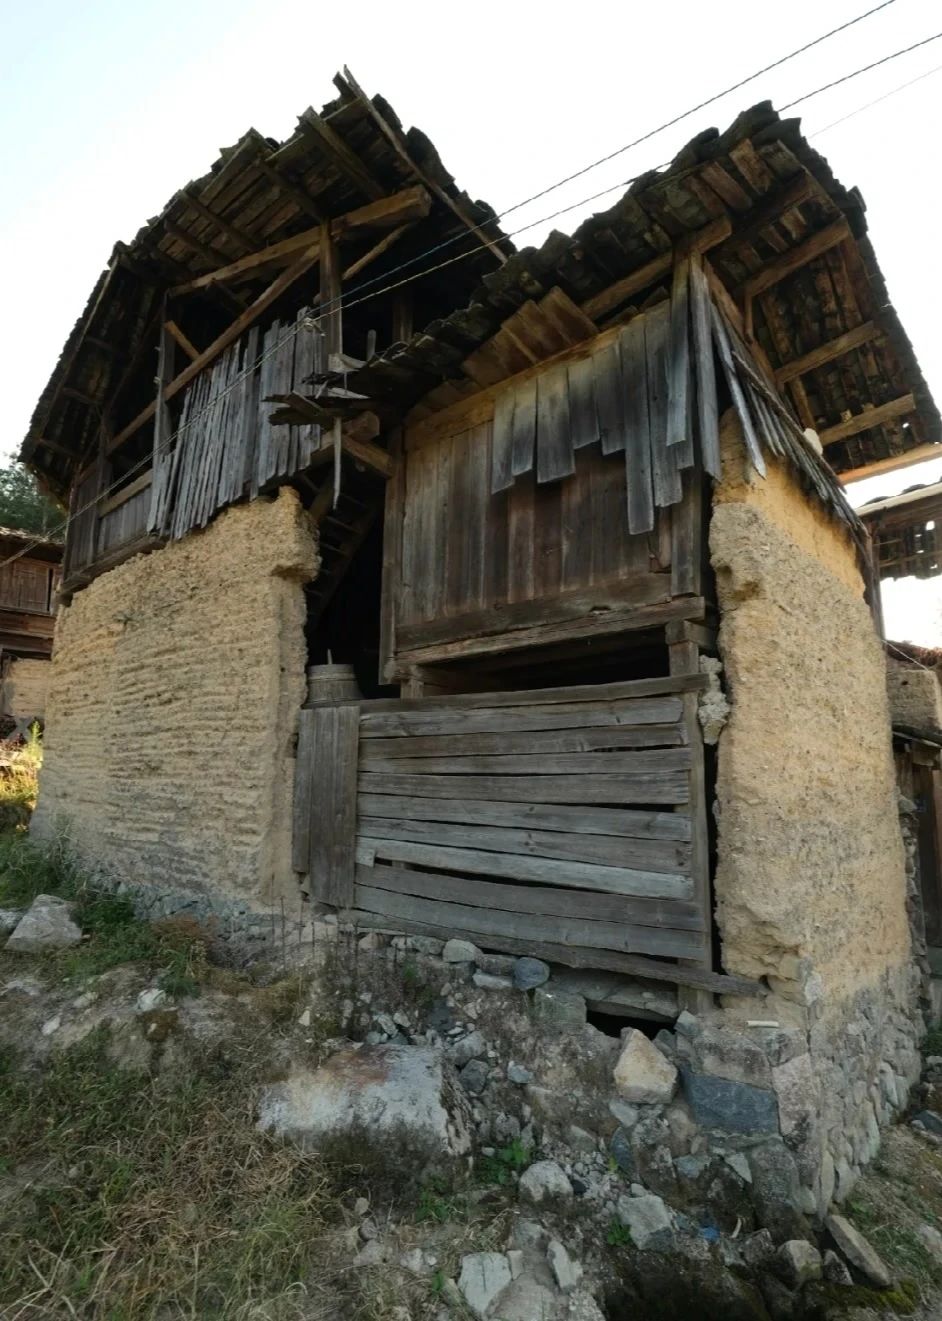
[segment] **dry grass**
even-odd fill
[[[38,792],[38,776],[42,761],[42,745],[38,725],[33,725],[25,743],[15,743],[9,740],[0,741],[0,831],[21,830],[26,828],[36,804]]]

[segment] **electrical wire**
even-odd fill
[[[0,563],[1,570],[68,527],[69,522],[89,510],[169,447],[187,428],[191,426],[298,332],[301,323],[295,323],[277,342],[240,370],[231,382],[214,396],[193,416],[168,436],[159,448],[144,456],[83,506],[73,511],[42,538],[34,541]],[[885,0],[880,4],[818,38],[640,138],[495,216],[491,223],[543,196],[679,122],[754,79],[897,1]],[[426,277],[487,249],[490,245],[483,243],[414,274],[366,293],[373,285],[440,251],[457,240],[451,239],[430,249],[380,277],[364,282],[318,310],[317,321],[337,310],[348,310],[374,298]],[[821,93],[942,37],[942,32],[895,52],[795,99],[781,109],[789,109]],[[504,237],[514,237],[611,193],[628,187],[639,178],[640,174],[618,182],[514,230]],[[670,162],[664,162],[654,169],[663,169]]]
[[[882,95],[868,102],[817,130],[811,137],[816,138],[855,117],[859,114],[889,99],[895,95],[915,85],[921,81],[941,71],[942,65],[938,65],[933,68],[901,84]]]

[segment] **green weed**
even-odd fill
[[[608,1228],[606,1235],[606,1241],[608,1245],[614,1248],[620,1248],[628,1246],[632,1243],[631,1233],[628,1227],[616,1220],[612,1220]]]
[[[514,1174],[522,1173],[531,1163],[531,1149],[523,1145],[520,1139],[515,1139],[509,1144],[496,1150],[493,1156],[482,1158],[479,1168],[482,1181],[505,1186],[511,1182]]]

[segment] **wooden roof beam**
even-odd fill
[[[881,405],[868,409],[836,425],[826,428],[818,433],[822,446],[828,446],[883,424],[898,417],[914,412],[917,408],[913,394],[906,394]]]
[[[749,278],[743,285],[743,293],[747,302],[764,292],[791,275],[825,252],[851,238],[852,234],[846,218],[841,217],[771,262]]]
[[[670,271],[677,256],[683,253],[708,251],[730,237],[732,230],[732,222],[728,216],[722,216],[683,239],[679,239],[676,245],[662,253],[581,304],[582,311],[593,320],[597,320],[613,310],[633,295],[645,289]]]
[[[338,239],[359,228],[398,226],[427,216],[431,206],[430,196],[423,187],[411,187],[391,196],[355,209],[330,221],[331,237]],[[271,245],[173,288],[170,293],[174,296],[192,292],[249,274],[265,266],[288,261],[299,251],[313,244],[319,245],[321,230],[318,226]]]
[[[193,209],[205,220],[223,233],[233,242],[247,252],[252,250],[255,241],[244,231],[216,213],[199,198],[194,187],[191,186],[182,190],[178,195],[182,202]]]
[[[775,375],[776,381],[780,386],[847,354],[854,349],[882,336],[882,330],[874,321],[868,321],[843,334],[777,369]]]
[[[199,352],[182,330],[173,320],[169,320],[164,323],[164,327],[178,345],[189,358],[192,362],[199,357]]]
[[[934,459],[942,459],[942,444],[927,442],[908,451],[836,474],[841,482],[845,485],[877,475],[901,469]]]
[[[399,135],[388,123],[345,66],[342,77],[338,74],[334,80],[341,90],[351,95],[363,105],[379,130],[391,144],[394,150],[413,175],[417,178],[442,202],[457,215],[463,223],[494,255],[501,264],[507,262],[507,255],[497,241],[486,234],[465,210],[463,205],[434,180],[412,159]]]
[[[307,134],[316,138],[319,144],[340,170],[364,195],[373,200],[383,197],[387,191],[370,173],[364,163],[325,119],[310,108],[300,116],[299,123]]]
[[[226,349],[293,284],[316,264],[318,257],[318,245],[309,245],[288,269],[284,271],[210,345],[165,387],[163,394],[164,401],[171,398]],[[157,399],[150,403],[128,424],[111,439],[106,448],[107,455],[114,452],[155,413]]]
[[[722,245],[721,252],[717,255],[721,257],[763,237],[762,231],[779,220],[788,211],[814,197],[827,198],[816,181],[808,172],[803,171],[784,186],[770,195],[759,205],[750,209],[744,216],[738,218],[732,233]]]
[[[276,152],[267,157],[260,153],[256,161],[256,166],[285,196],[291,200],[300,212],[307,215],[317,223],[323,223],[326,217],[312,199],[287,178],[283,172],[272,161]]]

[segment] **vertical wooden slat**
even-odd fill
[[[552,482],[571,475],[575,470],[569,417],[568,374],[565,364],[544,371],[537,379],[537,478],[540,483]]]
[[[712,908],[710,878],[709,846],[703,739],[698,717],[698,694],[688,693],[683,696],[684,717],[692,759],[689,775],[689,801],[687,809],[691,820],[691,874],[694,886],[694,898],[705,917],[704,929],[698,936],[700,951],[695,959],[679,961],[709,970],[712,966]],[[712,1006],[712,997],[709,992],[687,988],[680,993],[686,1008],[695,1013],[708,1011]],[[681,643],[682,647],[692,649],[692,654],[680,662],[684,670],[698,668],[698,646],[694,643]],[[672,656],[672,673],[676,665]]]
[[[700,253],[694,252],[690,259],[690,283],[692,306],[693,343],[696,373],[696,409],[701,463],[706,472],[718,480],[721,476],[721,464],[717,399],[712,331],[710,321],[710,295]]]
[[[590,355],[571,362],[568,367],[569,407],[572,449],[576,450],[594,444],[600,440],[600,432],[595,402],[593,362]]]
[[[317,708],[313,713],[313,779],[317,800],[316,822],[312,820],[310,835],[310,872],[312,896],[318,901],[349,908],[353,903],[356,841],[356,800],[360,710],[357,704]]]
[[[624,374],[623,391],[625,414],[625,447],[628,523],[631,534],[651,532],[654,527],[654,507],[652,485],[650,428],[643,318],[637,317],[626,327],[621,336],[621,361]]]
[[[294,782],[293,800],[292,865],[295,871],[307,873],[310,860],[310,836],[313,801],[314,711],[302,709],[300,713]]]
[[[682,497],[681,475],[678,464],[682,447],[669,444],[669,413],[668,358],[670,329],[669,312],[666,303],[652,309],[643,319],[645,340],[650,444],[653,475],[653,491],[656,505],[662,508],[677,503]]]
[[[515,392],[514,412],[512,426],[512,473],[515,478],[533,470],[536,424],[537,392],[537,377],[532,377],[518,385]]]
[[[690,366],[689,326],[690,314],[689,287],[689,261],[683,258],[674,264],[670,310],[670,328],[668,368],[668,411],[667,442],[668,446],[679,446],[688,452],[682,456],[680,467],[687,467],[693,460],[692,440],[688,426],[688,401]]]
[[[534,555],[536,479],[533,472],[522,475],[508,494],[508,601],[513,602],[532,599],[534,592]]]
[[[607,455],[624,450],[626,442],[626,425],[625,404],[622,386],[622,369],[620,359],[620,347],[618,342],[613,342],[596,351],[592,356],[596,408],[601,436],[602,453]]]
[[[384,513],[379,652],[379,683],[393,682],[395,671],[394,659],[395,649],[396,618],[401,605],[403,550],[403,526],[405,483],[405,465],[401,428],[395,428],[389,436],[389,452],[394,464],[393,472],[386,484]]]
[[[702,580],[702,560],[704,555],[703,508],[703,485],[702,470],[696,466],[683,473],[683,499],[671,509],[671,595],[700,595]]]
[[[766,467],[760,444],[755,432],[753,423],[732,355],[728,332],[721,311],[712,303],[711,308],[714,337],[732,399],[743,430],[745,444],[753,465],[762,476],[766,476]]]
[[[490,491],[496,493],[512,486],[514,478],[513,469],[513,422],[515,399],[514,389],[507,389],[497,396],[494,413],[492,443]]]

